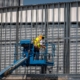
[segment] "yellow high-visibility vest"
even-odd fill
[[[41,41],[43,36],[41,35],[40,35],[34,39],[34,42],[33,40],[34,46],[35,46],[39,48],[40,48],[40,41]]]

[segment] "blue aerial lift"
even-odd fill
[[[23,47],[23,52],[22,52],[22,55],[21,58],[18,60],[15,59],[13,64],[4,69],[6,68],[0,72],[0,79],[2,79],[3,77],[6,77],[7,75],[11,74],[16,68],[18,68],[19,66],[23,66],[24,67],[24,66],[36,66],[37,65],[37,66],[42,66],[43,65],[43,66],[53,66],[54,65],[54,61],[52,60],[52,62],[49,62],[47,61],[47,55],[48,53],[47,53],[47,46],[46,46],[46,49],[44,54],[44,58],[37,60],[34,58],[34,55],[35,53],[34,53],[34,45],[33,45],[32,41],[27,39],[27,40],[21,40],[19,44],[21,46]],[[52,56],[54,56],[54,54],[55,52],[54,51],[55,51],[55,45],[54,44],[51,44],[52,45],[53,51],[52,51],[53,53],[52,53]],[[48,45],[48,44],[47,44]],[[37,53],[38,54],[38,53]],[[39,56],[38,57],[39,57]]]

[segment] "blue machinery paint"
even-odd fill
[[[47,56],[48,56],[48,48],[47,47],[48,47],[48,45],[52,45],[52,56],[54,56],[54,53],[55,53],[54,51],[55,51],[55,45],[54,44],[46,44],[46,50],[45,50],[45,53],[43,54],[44,58],[43,59],[38,59],[38,60],[34,59],[34,55],[35,53],[34,53],[34,45],[31,43],[31,40],[21,40],[19,45],[23,47],[23,50],[22,50],[23,52],[22,52],[22,55],[21,58],[19,60],[16,60],[16,58],[14,58],[15,60],[14,60],[14,63],[3,70],[0,73],[0,78],[2,78],[13,72],[14,69],[14,70],[20,66],[23,66],[24,67],[24,66],[36,66],[37,65],[37,66],[42,66],[43,64],[44,66],[53,66],[54,65],[54,60],[52,60],[52,62],[49,62],[47,61]],[[39,57],[38,55],[37,57]],[[36,53],[39,54],[39,53]],[[16,53],[15,54],[16,55]],[[16,56],[15,56],[16,57]],[[53,57],[52,58],[53,58]]]

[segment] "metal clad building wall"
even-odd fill
[[[52,74],[62,74],[66,73],[75,74],[79,74],[80,72],[79,66],[80,60],[79,61],[80,55],[80,37],[79,39],[80,33],[80,13],[80,2],[76,2],[72,3],[72,2],[70,3],[59,3],[49,4],[29,6],[15,7],[5,8],[1,8],[0,11],[0,47],[0,71],[12,63],[13,63],[14,58],[15,44],[17,41],[17,39],[21,40],[22,39],[32,39],[36,37],[38,35],[43,33],[44,35],[46,32],[47,39],[47,43],[54,43],[55,45],[55,56],[54,58],[55,64],[52,69]],[[23,67],[18,68],[16,72],[14,71],[15,74],[23,74],[25,70],[27,74],[28,73],[40,74],[40,72],[41,68],[38,66],[34,66],[36,67],[31,67],[21,68]],[[52,49],[50,45],[48,47],[48,53],[52,53]],[[19,9],[19,17],[17,17],[17,9]],[[18,58],[19,58],[21,54],[20,53],[20,49],[19,47],[18,54],[19,55]],[[46,74],[49,74],[48,68],[50,67],[48,66]],[[18,32],[18,34],[16,33]],[[18,28],[18,31],[17,30]],[[52,57],[51,58],[52,60]]]
[[[19,0],[0,0],[0,7],[4,7],[13,6],[18,6],[19,4],[18,5],[19,1]],[[23,0],[20,0],[20,6],[21,5],[23,5]]]
[[[28,11],[24,10],[21,11],[20,9],[19,14],[19,22],[21,22],[20,19],[22,19],[22,22],[26,22],[26,18],[27,16],[27,22],[31,22],[31,17],[32,19],[32,22],[37,22],[35,21],[40,22],[45,22],[45,9],[41,10],[43,9],[37,9],[39,10],[33,9],[32,12],[32,18],[31,16],[31,9],[26,10]],[[48,10],[48,22],[53,22],[53,19],[54,19],[54,22],[58,22],[58,16],[60,13],[60,22],[64,22],[64,8],[60,8],[60,10],[59,8],[60,12],[58,15],[58,8],[53,8],[55,9],[51,8],[49,9]],[[7,23],[11,22],[10,21],[10,12],[9,10],[6,14],[4,11],[3,16],[3,21],[2,22],[4,23],[6,19],[5,16],[7,13],[7,20],[8,18]],[[13,17],[12,18],[12,22],[16,22],[16,11],[12,11]],[[54,14],[54,18],[53,18],[53,14]],[[37,17],[36,15],[37,12]],[[43,19],[42,17],[43,14]],[[53,13],[53,12],[54,12],[55,13]],[[0,13],[0,15],[1,15],[1,14]],[[28,15],[26,15],[26,14],[27,14]],[[23,16],[20,16],[21,15]]]
[[[54,19],[54,22],[58,22],[58,17],[60,14],[60,19],[59,20],[60,22],[64,22],[64,6],[63,5],[65,4],[61,4],[61,7],[59,9],[59,15],[58,12],[58,8],[55,7],[53,10],[52,6],[48,8],[48,22],[53,22],[53,19]],[[40,9],[39,8],[36,12],[36,9],[33,9],[32,12],[32,22],[37,22],[35,21],[39,22],[43,22],[41,21],[45,22],[45,10],[43,9],[44,10]],[[23,12],[19,11],[19,22],[20,22],[21,17],[22,17],[22,22],[26,22],[26,18],[24,17],[27,17],[27,22],[31,22],[31,9],[28,9],[26,12],[25,8],[24,10],[21,11]],[[77,15],[76,17],[77,13],[76,14],[77,10],[77,7],[72,6],[70,9],[70,16],[71,14],[70,19],[71,22],[76,22],[77,20]],[[7,13],[5,13],[4,11],[3,16],[3,21],[1,22],[5,22],[6,19],[5,16],[7,14],[7,22],[10,22],[10,13],[9,9]],[[12,17],[12,22],[16,22],[16,12],[14,9],[12,12],[13,16]],[[80,13],[79,15],[80,11],[80,7],[78,5],[78,21],[80,21]],[[37,15],[36,17],[36,13],[37,11]],[[53,18],[53,14],[54,14],[54,18]],[[1,13],[0,16],[1,18]],[[22,16],[21,16],[20,15],[22,14]],[[43,14],[43,19],[42,17]],[[57,4],[57,6],[58,6],[58,5]],[[55,13],[53,13],[53,12],[54,12]],[[27,16],[26,14],[27,13]],[[74,17],[73,18],[73,16],[74,16]],[[0,19],[0,21],[1,21],[1,20]]]

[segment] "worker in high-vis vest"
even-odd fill
[[[34,48],[34,52],[36,56],[36,59],[39,59],[39,52],[40,48],[45,48],[43,49],[47,48],[40,42],[44,39],[44,36],[42,35],[40,35],[33,40]]]

